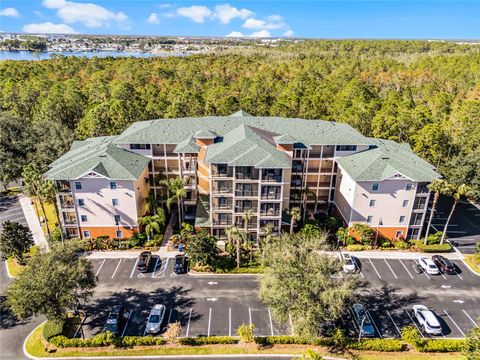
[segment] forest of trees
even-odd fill
[[[187,116],[226,115],[242,109],[254,115],[294,117],[331,120],[347,123],[366,135],[410,143],[415,152],[433,164],[453,183],[465,183],[471,186],[476,197],[480,197],[480,46],[427,41],[305,41],[300,43],[281,43],[274,47],[252,46],[241,49],[228,49],[220,53],[182,57],[140,58],[58,58],[42,61],[4,61],[0,63],[0,175],[5,182],[17,178],[24,163],[32,161],[44,171],[50,162],[66,151],[73,140],[94,136],[117,134],[136,121],[159,118],[171,118]]]

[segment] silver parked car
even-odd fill
[[[412,311],[413,315],[417,320],[425,333],[435,335],[442,335],[442,329],[441,325],[439,321],[433,312],[423,305],[412,305]]]
[[[161,330],[161,325],[162,325],[165,314],[166,308],[164,305],[160,304],[155,304],[157,305],[154,305],[150,313],[146,326],[146,333],[153,334],[159,333]]]

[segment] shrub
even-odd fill
[[[43,328],[43,335],[44,339],[48,341],[50,339],[57,336],[62,335],[63,332],[64,322],[63,320],[48,320],[45,324]]]
[[[422,338],[420,332],[415,326],[411,325],[409,326],[404,327],[401,329],[401,333],[402,339],[411,345],[416,346],[422,342]]]
[[[424,245],[424,244],[422,240],[414,240],[412,242],[417,250],[427,253],[435,253],[450,252],[452,247],[449,243],[440,244],[428,245]]]
[[[391,245],[390,241],[384,241],[383,243],[382,241],[381,248],[390,248],[392,247],[392,243]]]
[[[398,241],[394,242],[394,246],[396,249],[405,250],[403,249],[408,249],[409,247],[409,243],[405,241]]]
[[[371,250],[372,248],[372,246],[368,245],[355,244],[353,245],[347,245],[346,250],[349,251],[356,251]]]
[[[166,342],[166,340],[162,338],[150,336],[124,336],[126,337],[120,338],[120,342],[118,345],[123,347],[142,346],[155,345],[159,346],[160,345],[164,345]]]
[[[357,240],[353,237],[352,236],[348,236],[346,239],[346,244],[349,245],[353,245],[357,244]]]
[[[116,346],[116,336],[109,332],[107,332],[95,336],[91,338],[87,339],[72,338],[68,338],[62,335],[51,338],[49,342],[56,346],[60,348],[73,347],[100,347],[109,346],[115,344]]]
[[[280,335],[277,336],[255,337],[254,340],[258,345],[264,345],[287,344],[310,345],[321,346],[332,346],[332,338],[309,338],[296,336]]]
[[[181,335],[181,326],[179,321],[177,321],[173,323],[169,323],[167,329],[163,335],[164,338],[168,340],[172,341],[177,338]]]
[[[254,341],[254,335],[255,325],[251,324],[250,325],[242,324],[237,328],[236,332],[239,337],[240,337],[241,341],[245,343],[249,343]]]
[[[184,338],[179,338],[178,340],[179,344],[189,346],[195,346],[215,344],[237,344],[240,340],[237,338],[225,336],[210,336],[212,337]]]
[[[141,233],[136,233],[138,234],[134,234],[128,241],[128,247],[131,248],[139,248],[143,246],[145,244],[146,240],[146,235]]]
[[[352,342],[348,344],[348,348],[358,350],[366,350],[384,352],[396,352],[405,351],[406,347],[400,340],[396,339],[388,339],[364,339],[359,342]]]
[[[440,231],[433,234],[430,234],[427,238],[427,245],[432,245],[439,244],[443,233]],[[422,243],[423,241],[425,239],[422,239]]]
[[[433,340],[427,340],[418,345],[417,348],[420,352],[459,352],[463,350],[466,342],[464,339],[435,339]]]

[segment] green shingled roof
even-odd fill
[[[141,174],[145,167],[149,163],[150,159],[142,155],[136,154],[121,148],[112,142],[116,137],[98,137],[79,142],[79,141],[74,142],[70,150],[65,154],[50,165],[50,168],[45,175],[46,178],[53,180],[74,180],[92,171],[113,180],[136,180]]]
[[[175,153],[198,153],[200,149],[200,146],[196,144],[196,143],[195,139],[191,136],[190,136],[184,140],[180,142],[179,142],[174,150]]]
[[[241,111],[229,116],[214,116],[197,118],[193,117],[185,118],[152,120],[134,123],[114,140],[118,143],[157,144],[177,144],[190,136],[194,136],[198,131],[207,130],[219,136],[223,136],[232,130],[243,124],[274,133],[274,136],[287,135],[306,146],[315,145],[367,145],[372,142],[347,124],[320,120],[309,120],[294,118],[268,117],[255,117]]]
[[[277,150],[272,136],[274,134],[242,124],[224,135],[223,141],[208,146],[205,161],[212,163],[223,163],[241,166],[252,166],[260,168],[287,168],[291,167],[288,157],[284,152]]]
[[[197,198],[196,211],[195,223],[195,227],[211,227],[210,214],[210,200],[208,194],[198,194]]]
[[[337,159],[338,164],[356,181],[381,181],[395,175],[400,174],[414,181],[423,182],[430,182],[434,179],[441,176],[434,170],[434,167],[413,153],[408,144],[399,144],[390,140],[370,139],[375,148]]]
[[[196,132],[193,137],[196,139],[214,139],[218,136],[211,131],[204,129]]]

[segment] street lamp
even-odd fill
[[[380,218],[377,226],[375,240],[375,247],[379,246],[378,245],[378,241],[379,227],[383,225],[383,223],[382,218]]]

